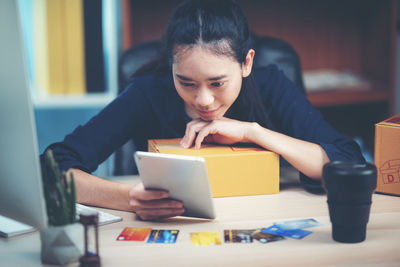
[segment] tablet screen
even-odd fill
[[[216,218],[213,202],[205,161],[202,157],[198,157],[167,154],[137,151],[135,154],[135,159],[139,172],[140,177],[146,189],[163,189],[169,192],[170,198],[182,201],[185,209],[183,216],[195,217],[212,219]]]

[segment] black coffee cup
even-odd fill
[[[368,163],[363,164],[348,162],[335,161],[325,164],[323,171],[323,182],[327,197],[330,219],[332,223],[332,236],[335,241],[347,243],[355,243],[364,241],[366,236],[366,228],[369,218],[372,194],[376,188],[377,174],[375,165]]]

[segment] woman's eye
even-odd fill
[[[195,85],[191,83],[181,82],[180,83],[181,85],[185,87],[188,87],[193,86]]]
[[[216,87],[220,87],[224,85],[224,82],[215,82],[211,84],[212,86]]]

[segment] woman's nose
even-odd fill
[[[196,103],[200,106],[207,106],[211,105],[214,101],[214,97],[211,91],[206,88],[201,88],[198,92],[197,96],[196,97]]]

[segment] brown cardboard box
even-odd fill
[[[400,195],[400,113],[386,120],[375,125],[375,153],[374,162],[377,168],[378,173],[377,182],[377,187],[376,191],[379,192],[391,194]]]
[[[274,194],[279,192],[279,155],[273,152],[258,148],[252,147],[212,145],[207,144],[198,149],[186,149],[181,147],[179,143],[181,139],[161,139],[157,140],[148,140],[149,152],[154,152],[195,156],[199,156],[205,158],[211,188],[213,197],[240,196],[247,195]]]

